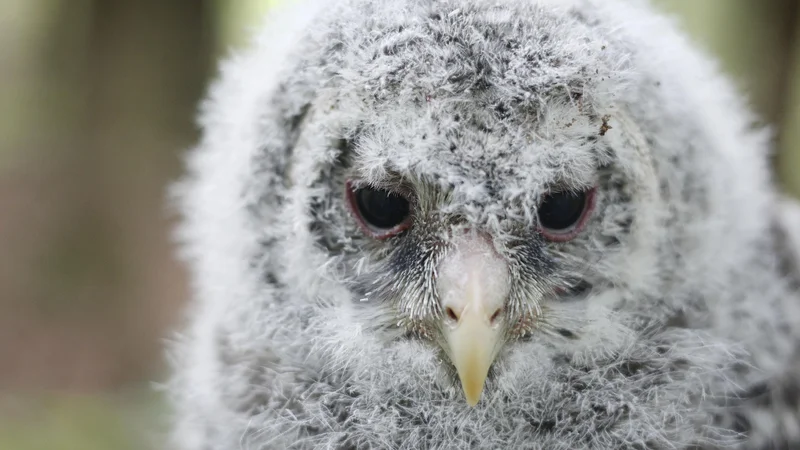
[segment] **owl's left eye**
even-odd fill
[[[383,239],[399,234],[408,228],[411,223],[411,205],[408,199],[401,194],[384,189],[376,188],[369,186],[355,187],[351,182],[347,182],[347,197],[350,208],[362,229],[374,238]]]
[[[538,208],[540,231],[548,240],[559,242],[567,241],[575,237],[584,227],[588,216],[593,209],[595,189],[580,192],[564,191],[551,193],[545,196]]]

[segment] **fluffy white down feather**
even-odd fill
[[[694,49],[672,23],[637,0],[314,0],[294,3],[273,13],[250,48],[227,59],[201,111],[202,140],[188,157],[188,175],[173,190],[185,218],[178,232],[183,257],[191,270],[193,296],[184,330],[172,349],[175,375],[169,387],[175,406],[175,444],[182,450],[383,448],[677,449],[730,447],[756,449],[800,447],[800,387],[798,358],[800,211],[772,188],[767,161],[769,136],[756,128],[744,102],[707,57]],[[424,183],[432,198],[447,191],[441,214],[456,214],[505,243],[520,228],[535,229],[537,203],[555,181],[576,189],[598,184],[597,206],[585,231],[569,244],[544,244],[542,257],[559,277],[581,276],[593,287],[578,300],[544,302],[542,322],[527,338],[510,342],[495,364],[479,405],[467,407],[452,368],[433,342],[407,332],[393,308],[355,292],[351,282],[379,270],[396,243],[377,243],[360,233],[343,202],[344,180],[353,175],[377,184],[393,173]],[[426,304],[408,306],[425,314]]]

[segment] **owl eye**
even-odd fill
[[[595,189],[581,192],[567,191],[554,192],[546,195],[539,206],[538,211],[539,224],[541,233],[549,240],[559,242],[567,241],[573,238],[584,228],[587,219],[593,207]]]
[[[374,238],[383,239],[399,234],[408,228],[411,223],[411,205],[407,198],[400,194],[387,190],[366,186],[356,188],[352,183],[347,182],[347,197],[350,208],[362,229]]]

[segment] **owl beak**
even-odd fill
[[[480,299],[476,298],[468,304],[454,327],[445,330],[445,335],[450,357],[458,373],[467,402],[471,406],[475,406],[479,402],[489,370],[495,358],[501,341],[499,327],[492,325],[490,316],[482,306]]]
[[[485,238],[475,237],[460,243],[453,254],[442,262],[437,282],[444,312],[442,328],[447,353],[456,369],[468,404],[473,407],[479,402],[489,370],[503,343],[503,333],[500,325],[502,309],[508,292],[508,272],[506,264],[497,254]]]

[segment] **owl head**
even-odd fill
[[[179,188],[187,218],[181,231],[207,321],[218,322],[231,346],[255,353],[267,329],[272,342],[307,339],[330,353],[337,364],[364,367],[380,359],[384,367],[414,371],[414,352],[396,353],[398,347],[429,355],[443,380],[451,380],[470,405],[477,405],[488,381],[513,371],[528,348],[594,360],[665,324],[708,320],[702,298],[730,281],[730,268],[753,256],[747,248],[765,231],[757,216],[765,211],[768,199],[751,195],[766,186],[762,133],[749,131],[750,115],[707,59],[692,50],[670,23],[635,2],[581,0],[348,1],[311,3],[292,19],[278,17],[251,49],[230,59],[202,114],[203,140],[190,159],[192,174]]]

